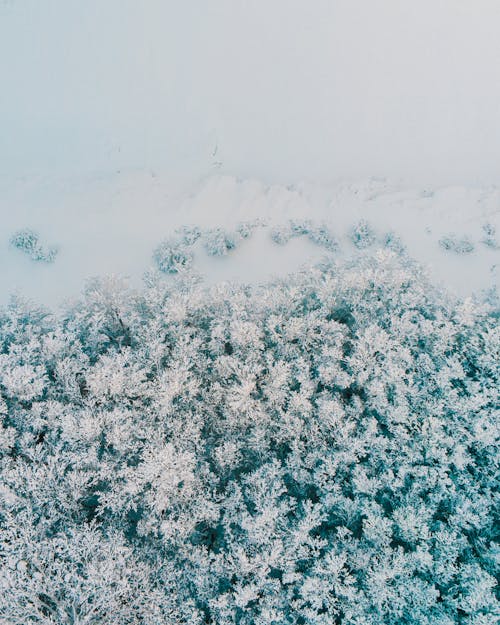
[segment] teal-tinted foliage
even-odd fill
[[[228,252],[236,248],[239,237],[237,233],[231,232],[221,228],[214,228],[206,231],[203,235],[205,249],[208,255],[215,256],[224,256],[228,254]]]
[[[484,224],[482,229],[483,231],[483,235],[482,242],[488,247],[492,249],[499,249],[500,247],[499,242],[498,244],[497,238],[496,229],[494,225],[489,223]]]
[[[466,236],[460,237],[455,236],[457,235],[448,235],[443,237],[439,240],[439,244],[444,250],[453,252],[460,255],[473,253],[474,249],[474,245],[470,239]]]
[[[92,281],[81,303],[57,317],[16,302],[0,313],[0,621],[5,624],[194,625],[493,625],[499,616],[494,584],[498,571],[498,407],[500,332],[496,316],[469,301],[460,303],[433,289],[404,257],[385,252],[340,265],[327,263],[271,285],[250,288],[225,285],[206,290],[186,276],[171,286],[152,280],[142,293],[132,293],[114,281]]]
[[[58,252],[57,247],[45,247],[40,243],[39,236],[36,232],[30,229],[24,229],[18,231],[12,235],[10,242],[12,246],[29,256],[32,260],[49,263],[53,262]]]
[[[192,266],[193,256],[187,245],[183,241],[175,239],[169,239],[162,242],[154,251],[153,258],[157,267],[161,272],[169,274],[175,274],[190,268]]]
[[[362,219],[351,229],[350,236],[352,243],[359,249],[364,249],[369,247],[373,245],[376,240],[376,236],[374,231],[372,227],[369,222],[364,219]]]

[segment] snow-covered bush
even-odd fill
[[[494,225],[490,223],[484,224],[482,229],[483,231],[483,237],[482,242],[487,246],[493,249],[498,249],[500,246],[497,240],[496,235],[496,229]]]
[[[374,231],[372,227],[367,220],[361,219],[351,230],[349,235],[351,240],[355,246],[359,249],[364,249],[373,245],[376,240],[376,236]]]
[[[194,245],[201,235],[201,230],[198,226],[190,225],[184,225],[175,232],[181,237],[183,245],[190,246]]]
[[[406,248],[399,235],[392,231],[388,231],[385,235],[383,239],[383,245],[387,248],[398,254],[400,254],[404,252]]]
[[[292,229],[289,223],[285,224],[276,225],[271,228],[270,234],[272,241],[280,245],[284,245],[289,242],[293,235]]]
[[[328,261],[281,281],[259,287],[219,285],[207,290],[185,275],[174,284],[152,281],[144,291],[131,293],[115,280],[90,282],[81,303],[56,316],[16,301],[0,312],[0,620],[7,625],[98,625],[313,625],[491,625],[499,619],[494,579],[498,574],[498,403],[500,331],[497,318],[471,301],[459,302],[430,286],[407,258],[385,251],[374,258],[361,258],[342,264]]]
[[[190,268],[193,260],[193,255],[185,243],[176,239],[169,239],[162,242],[153,252],[153,258],[156,265],[161,272],[166,273],[175,274]]]
[[[272,241],[280,245],[288,243],[291,238],[306,236],[313,242],[331,251],[336,251],[338,248],[338,242],[326,223],[315,223],[310,220],[302,220],[297,219],[286,222],[287,223],[273,226],[270,233]]]
[[[330,251],[337,251],[339,247],[339,242],[332,232],[328,225],[324,223],[320,223],[318,224],[311,224],[308,230],[307,235],[310,240],[316,244]]]
[[[291,227],[292,236],[297,237],[307,235],[310,231],[313,225],[313,221],[306,219],[292,219],[289,221],[290,229]]]
[[[236,228],[236,233],[238,237],[244,240],[249,238],[252,236],[253,232],[261,223],[258,219],[253,221],[244,221],[239,223]]]
[[[225,256],[230,251],[234,249],[243,241],[251,237],[254,231],[258,226],[260,222],[256,221],[247,221],[238,223],[234,230],[229,230],[221,227],[209,229],[202,233],[203,243],[207,254],[214,256]]]
[[[473,253],[474,249],[474,245],[470,239],[466,236],[460,237],[453,235],[446,235],[439,240],[439,244],[444,250],[453,252],[460,255]]]
[[[227,255],[229,251],[235,248],[237,244],[237,235],[222,228],[214,228],[203,233],[203,241],[206,252],[212,256],[223,256]]]
[[[45,247],[40,243],[39,236],[36,232],[30,229],[22,229],[13,234],[10,240],[12,246],[29,256],[32,260],[50,263],[54,261],[58,252],[57,248],[53,246],[49,247]]]

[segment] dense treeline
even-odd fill
[[[187,274],[170,287],[151,277],[142,292],[133,292],[115,280],[93,280],[79,304],[56,316],[16,300],[0,313],[0,622],[7,625],[58,624],[377,625],[491,625],[499,615],[494,583],[498,570],[498,387],[500,332],[495,315],[470,301],[458,302],[429,285],[416,266],[389,251],[341,265],[327,263],[272,284],[259,287],[220,285],[208,290]]]

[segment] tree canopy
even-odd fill
[[[0,621],[7,625],[48,624],[381,625],[491,625],[499,615],[494,586],[498,571],[498,407],[500,332],[495,314],[470,300],[458,301],[429,284],[419,268],[403,257],[386,251],[341,264],[330,261],[262,287],[222,284],[207,289],[188,273],[169,285],[151,275],[143,290],[134,292],[116,279],[91,281],[80,303],[56,315],[16,299],[0,313]]]

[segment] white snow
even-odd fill
[[[0,116],[1,122],[0,171],[23,172],[43,169],[87,171],[129,167],[166,167],[194,171],[193,164],[222,162],[231,174],[287,183],[307,178],[323,182],[339,175],[360,178],[374,175],[399,176],[420,184],[486,184],[500,182],[500,3],[496,0],[197,0],[182,2],[177,0],[12,0],[0,5]]]
[[[222,258],[208,257],[200,241],[195,247],[195,269],[205,275],[207,281],[231,279],[257,281],[290,272],[307,262],[320,259],[325,251],[302,236],[281,247],[270,240],[270,226],[298,218],[327,221],[340,242],[340,255],[356,253],[348,237],[349,229],[363,217],[372,224],[380,238],[391,229],[400,235],[410,255],[427,267],[432,278],[463,296],[477,293],[498,283],[499,252],[482,244],[484,223],[491,223],[500,234],[500,189],[496,187],[428,187],[420,190],[401,183],[372,178],[361,182],[342,182],[327,186],[305,183],[292,186],[268,185],[258,180],[241,180],[229,175],[206,175],[197,180],[182,179],[150,170],[99,175],[5,179],[0,185],[0,208],[3,228],[0,243],[0,292],[3,303],[13,291],[50,305],[79,295],[87,277],[112,273],[129,276],[134,284],[139,284],[145,271],[152,267],[152,252],[161,240],[173,234],[178,226],[193,224],[206,228],[221,226],[229,229],[241,221],[259,219],[265,226],[257,228],[251,238]],[[38,232],[42,243],[60,246],[59,254],[53,264],[35,263],[8,244],[13,232],[26,226]],[[442,250],[438,241],[445,234],[467,235],[475,245],[473,253],[463,256]]]
[[[153,248],[179,225],[226,226],[256,217],[278,225],[292,218],[328,219],[341,241],[341,254],[353,253],[346,233],[360,217],[369,220],[381,235],[390,228],[400,234],[412,255],[429,267],[432,277],[465,296],[498,282],[498,251],[481,244],[482,226],[489,221],[500,231],[500,80],[500,3],[496,0],[215,0],[207,1],[137,0],[0,0],[0,222],[0,301],[15,291],[51,305],[79,293],[87,276],[112,272],[129,275],[136,284],[150,265]],[[305,261],[321,257],[323,250],[302,238],[282,247],[271,244],[265,227],[226,258],[208,258],[198,245],[195,267],[211,280],[234,278],[254,281],[295,269]],[[38,231],[42,245],[61,247],[54,264],[35,263],[7,245],[12,234],[23,227]],[[464,257],[440,249],[438,239],[447,234],[470,237],[476,249]]]

